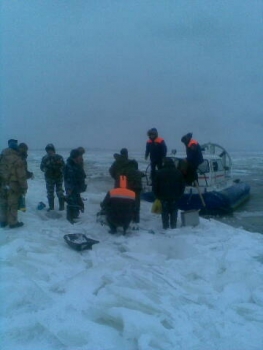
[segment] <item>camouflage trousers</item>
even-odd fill
[[[18,207],[19,199],[21,195],[21,191],[19,185],[14,183],[13,183],[11,188],[7,191],[1,189],[0,194],[0,222],[5,222],[9,225],[15,225],[18,221]]]
[[[63,182],[63,178],[62,177],[54,179],[48,178],[44,179],[46,180],[47,198],[51,200],[55,199],[54,198],[54,193],[56,190],[57,197],[60,198],[64,198]]]

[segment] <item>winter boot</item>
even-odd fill
[[[49,208],[46,210],[49,211],[54,210],[54,198],[48,198]]]
[[[67,211],[66,216],[67,220],[72,224],[73,224],[75,223],[73,219],[73,215],[72,211],[70,207],[67,207]]]
[[[63,197],[61,198],[59,198],[59,211],[63,211],[64,209],[64,204],[65,202]]]

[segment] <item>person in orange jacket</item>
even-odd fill
[[[193,182],[198,181],[198,176],[197,171],[198,167],[203,161],[203,157],[201,147],[197,141],[196,140],[192,138],[192,133],[188,133],[181,138],[181,142],[185,144],[186,150],[186,159],[187,167],[185,176],[185,180],[187,184],[187,185],[191,185]]]
[[[147,133],[147,134],[149,138],[146,144],[145,156],[145,160],[147,160],[149,155],[150,155],[151,167],[151,179],[153,183],[156,169],[161,169],[163,160],[166,156],[167,152],[167,147],[165,142],[164,139],[158,136],[158,132],[156,128],[151,128]]]
[[[109,225],[110,229],[109,233],[117,233],[117,227],[122,227],[125,235],[126,231],[134,217],[135,205],[135,192],[127,189],[127,180],[126,176],[120,176],[119,182],[119,186],[107,192],[106,196],[101,204],[102,211],[106,213],[107,222]]]

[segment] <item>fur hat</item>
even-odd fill
[[[85,152],[85,149],[81,146],[76,149],[81,153],[82,156]]]
[[[70,154],[70,158],[75,159],[81,155],[81,153],[78,149],[75,149],[71,150]]]
[[[28,151],[28,147],[26,143],[20,143],[18,146],[19,149],[24,151]]]
[[[49,145],[48,143],[46,147],[45,148],[46,152],[49,150],[53,150],[55,153],[55,148],[53,144],[51,142]]]

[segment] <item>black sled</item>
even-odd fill
[[[99,243],[99,241],[86,237],[86,235],[80,233],[76,233],[74,234],[68,234],[64,235],[64,239],[69,246],[74,249],[78,251],[83,251],[81,250],[89,249],[91,250],[93,245]]]

